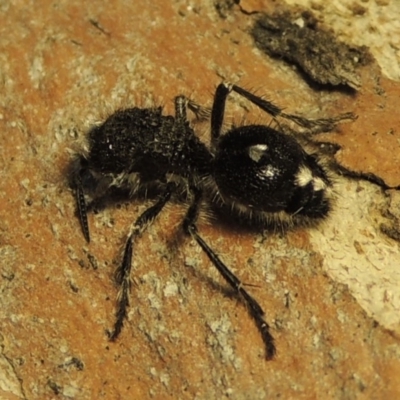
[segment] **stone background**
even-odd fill
[[[112,328],[117,291],[112,280],[129,225],[147,205],[136,200],[90,215],[92,242],[86,246],[77,220],[73,195],[67,184],[66,172],[75,143],[95,121],[99,121],[120,106],[164,104],[166,113],[171,113],[174,95],[182,93],[209,107],[217,83],[227,79],[266,96],[291,112],[317,117],[352,111],[359,116],[356,122],[343,124],[334,132],[320,137],[343,146],[336,159],[353,170],[375,173],[391,186],[400,185],[399,162],[399,85],[400,5],[396,0],[332,1],[286,1],[312,10],[320,21],[347,43],[367,46],[376,60],[360,70],[361,88],[356,92],[314,90],[293,67],[257,51],[248,33],[255,11],[281,10],[283,1],[246,1],[218,13],[213,1],[99,1],[84,5],[77,1],[5,1],[0,2],[0,183],[0,275],[1,309],[0,399],[209,399],[213,398],[252,399],[376,399],[400,397],[400,299],[399,244],[380,232],[381,223],[398,232],[398,191],[385,191],[373,184],[337,178],[338,204],[331,218],[318,229],[298,230],[286,235],[236,231],[215,221],[198,223],[200,232],[244,283],[250,283],[249,290],[264,308],[279,350],[275,361],[265,362],[261,339],[245,308],[229,290],[194,242],[179,235],[180,222],[185,210],[181,205],[170,205],[137,245],[129,320],[116,344],[107,341],[106,330]],[[237,97],[229,106],[229,121],[266,121],[267,117]],[[195,128],[208,141],[207,124]]]

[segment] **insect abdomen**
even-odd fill
[[[163,156],[160,154],[156,155],[152,154],[157,140],[161,133],[172,129],[174,122],[174,117],[165,117],[161,115],[161,108],[150,108],[146,109],[132,108],[118,111],[110,116],[103,124],[92,129],[89,133],[89,140],[90,152],[88,157],[89,165],[102,173],[107,173],[118,174],[123,172],[127,173],[138,172],[143,168],[143,160],[151,161],[156,167],[159,163],[163,164]]]

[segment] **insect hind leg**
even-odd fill
[[[134,251],[134,242],[153,222],[168,202],[176,189],[176,185],[172,182],[167,184],[166,189],[158,199],[157,202],[143,212],[136,220],[132,226],[125,245],[122,263],[121,264],[116,271],[115,276],[116,283],[119,287],[119,292],[117,302],[116,318],[113,331],[109,334],[109,338],[111,341],[115,341],[119,335],[123,327],[124,322],[127,317],[127,312],[129,305],[129,294],[131,286],[131,279],[132,259]]]
[[[100,200],[106,198],[109,189],[112,185],[113,178],[110,176],[104,176],[100,178],[92,171],[89,169],[87,160],[81,156],[76,163],[72,176],[71,186],[75,192],[76,206],[78,216],[83,234],[87,242],[90,243],[90,232],[87,214],[94,206],[100,202]]]
[[[88,208],[85,197],[85,192],[84,188],[85,184],[85,177],[89,172],[87,160],[82,156],[76,158],[73,164],[73,169],[70,175],[71,179],[70,186],[75,192],[76,208],[82,231],[86,241],[89,243],[90,241],[90,236],[88,220],[87,216]]]

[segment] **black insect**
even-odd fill
[[[285,113],[275,105],[235,85],[220,84],[215,93],[211,116],[211,139],[210,148],[201,142],[187,121],[187,107],[196,113],[201,109],[194,103],[183,96],[175,97],[175,116],[163,116],[161,108],[130,108],[115,112],[100,125],[89,131],[85,148],[75,159],[72,178],[76,194],[78,212],[85,239],[90,241],[87,213],[89,204],[106,195],[113,187],[126,188],[133,194],[144,187],[155,187],[159,192],[159,196],[153,205],[141,214],[130,228],[121,263],[116,272],[116,281],[120,288],[117,304],[116,319],[110,339],[115,340],[120,333],[127,315],[131,278],[132,253],[135,241],[154,220],[171,198],[185,194],[190,204],[183,221],[183,231],[197,242],[226,281],[245,303],[262,336],[267,359],[272,359],[276,351],[268,323],[264,320],[264,311],[255,299],[249,294],[240,281],[201,237],[196,226],[197,219],[202,202],[210,202],[213,206],[228,209],[234,218],[265,227],[278,224],[285,226],[314,223],[326,217],[331,208],[332,182],[327,169],[308,139],[303,135],[286,134],[265,125],[251,125],[236,127],[221,135],[227,96],[233,91],[247,99],[274,117],[280,117],[293,121],[307,130],[330,130],[339,120],[353,117],[349,113],[335,118],[311,120]]]

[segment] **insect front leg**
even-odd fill
[[[131,273],[133,250],[135,241],[157,217],[171,197],[176,188],[175,183],[168,183],[166,189],[154,205],[145,210],[137,219],[132,226],[125,245],[122,263],[121,264],[116,271],[115,276],[116,283],[119,287],[119,292],[117,302],[116,319],[114,325],[114,329],[109,336],[110,340],[113,341],[118,337],[122,329],[124,321],[127,317],[127,310],[129,306],[129,295],[131,284]]]
[[[227,97],[233,90],[255,104],[274,117],[281,113],[281,109],[270,102],[269,102],[254,95],[235,85],[227,83],[222,83],[218,85],[215,93],[214,98],[211,116],[211,140],[213,145],[215,146],[217,140],[221,134]]]
[[[175,96],[175,123],[179,126],[183,126],[183,132],[187,132],[186,126],[188,125],[187,110],[188,109],[193,112],[198,120],[208,120],[211,114],[211,109],[202,106],[187,97],[183,95]]]
[[[214,144],[220,135],[223,121],[226,100],[229,93],[234,92],[245,98],[273,117],[280,117],[294,122],[298,125],[309,130],[313,134],[332,130],[340,121],[348,119],[349,120],[353,120],[357,117],[352,113],[345,113],[334,117],[315,119],[309,119],[296,115],[283,112],[283,109],[277,106],[271,102],[252,93],[236,85],[227,83],[222,83],[218,85],[215,93],[211,119],[211,127],[212,143]]]
[[[272,360],[276,352],[273,335],[271,335],[269,325],[264,319],[264,312],[259,304],[243,287],[242,283],[229,269],[220,259],[216,253],[211,249],[198,233],[196,222],[202,194],[200,190],[195,188],[193,189],[194,197],[185,217],[183,224],[184,231],[195,240],[207,255],[210,260],[220,273],[225,280],[239,295],[246,305],[250,314],[261,334],[265,347],[265,355],[267,360]]]
[[[311,131],[312,134],[323,132],[331,131],[340,121],[348,119],[349,120],[355,120],[357,117],[352,113],[345,113],[334,117],[315,119],[308,119],[297,115],[285,113],[282,109],[270,102],[236,85],[227,85],[229,92],[234,91],[248,100],[272,116],[284,118],[294,122],[298,125]]]

